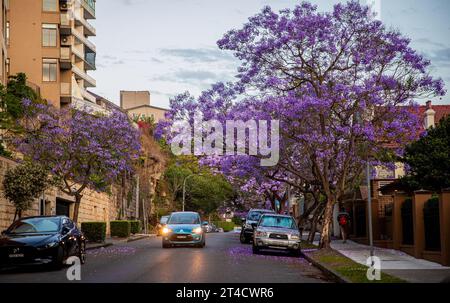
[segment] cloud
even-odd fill
[[[431,55],[430,58],[433,63],[441,63],[439,64],[446,63],[450,63],[450,48],[442,48],[440,49],[430,53],[432,54]]]
[[[160,49],[160,53],[164,56],[175,57],[180,58],[185,61],[193,63],[198,62],[204,62],[204,63],[220,61],[231,61],[235,60],[231,54],[218,49],[206,48],[199,48],[195,49],[191,48],[163,48],[165,49]]]
[[[226,81],[230,80],[230,73],[223,72],[219,73],[215,73],[210,71],[204,70],[191,70],[183,69],[168,74],[155,76],[150,78],[149,81],[171,82],[182,83],[197,86],[205,87],[213,83],[221,81]]]

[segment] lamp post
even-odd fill
[[[183,192],[182,209],[183,213],[185,210],[185,201],[186,187],[186,183],[189,178],[195,176],[200,176],[203,174],[197,174],[199,175],[194,174],[190,174],[192,175],[188,175],[184,180],[183,185]]]
[[[372,209],[371,188],[371,182],[370,184],[371,178],[371,172],[369,158],[367,160],[366,174],[367,180],[368,201],[368,213],[369,235],[370,255],[372,257],[374,256],[373,237]]]

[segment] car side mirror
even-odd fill
[[[67,226],[64,226],[62,229],[62,234],[65,235],[70,232],[71,229]]]
[[[251,225],[253,229],[256,229],[257,225],[257,223],[252,223]]]
[[[241,218],[242,223],[245,223],[246,222],[246,218]]]

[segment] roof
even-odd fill
[[[290,218],[293,216],[289,215],[282,214],[272,213],[266,213],[261,216],[266,216],[281,217]]]
[[[435,115],[435,121],[436,123],[448,116],[450,116],[450,105],[432,105],[431,108],[436,112]],[[422,116],[428,108],[427,109],[427,105],[424,105],[419,107],[419,112]]]
[[[267,212],[270,213],[274,213],[274,212],[273,210],[265,209],[250,209],[249,213],[251,211]]]
[[[141,105],[125,109],[128,111],[137,109],[142,108],[144,107],[149,108],[165,111],[169,111],[169,109],[167,109],[150,105],[144,104],[146,105]]]

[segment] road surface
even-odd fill
[[[195,283],[277,283],[281,282],[294,283],[328,282],[321,271],[309,264],[306,260],[277,253],[272,253],[254,256],[251,251],[251,246],[240,244],[239,239],[239,234],[233,233],[207,234],[207,246],[203,248],[181,248],[161,249],[161,239],[156,237],[94,250],[88,251],[87,263],[81,267],[81,282],[88,283],[112,283]],[[52,270],[43,266],[30,266],[28,267],[5,269],[0,272],[0,283],[11,282],[26,282],[43,283],[56,282],[60,283],[69,282],[66,277],[67,268],[60,270]]]

